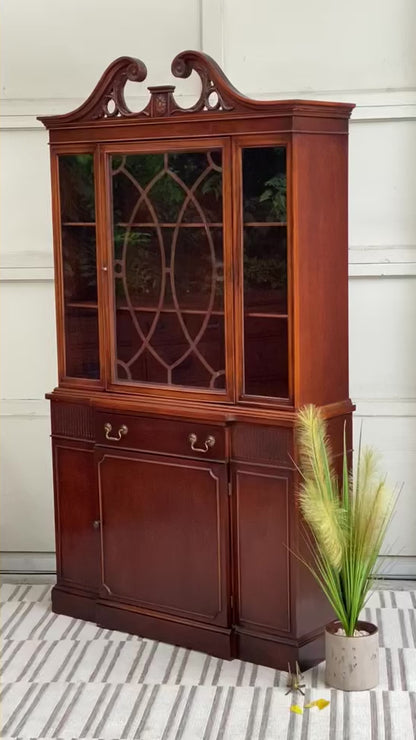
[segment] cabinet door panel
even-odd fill
[[[289,478],[277,472],[262,472],[258,469],[238,467],[234,470],[235,528],[235,570],[238,614],[237,619],[239,624],[253,630],[290,631],[289,566],[289,553],[287,547],[289,543]]]
[[[99,479],[102,519],[103,587],[110,597],[131,602],[146,609],[180,614],[189,618],[225,625],[227,621],[228,541],[228,502],[225,471],[225,466],[184,461],[172,461],[167,458],[120,454],[104,452],[99,463]]]
[[[54,463],[56,511],[58,579],[88,590],[97,590],[99,583],[99,533],[94,527],[94,521],[98,520],[98,501],[95,466],[92,448],[59,443],[54,441]]]

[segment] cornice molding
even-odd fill
[[[143,83],[147,75],[146,65],[139,59],[131,57],[121,57],[112,62],[106,69],[90,95],[80,106],[71,112],[58,115],[40,116],[39,120],[49,129],[73,126],[93,125],[99,121],[126,120],[138,122],[171,117],[187,117],[198,114],[205,118],[220,113],[224,115],[294,115],[326,117],[348,120],[355,105],[347,102],[331,102],[299,99],[289,100],[269,100],[249,98],[236,89],[213,58],[204,52],[192,50],[187,50],[178,54],[172,61],[171,72],[174,77],[187,80],[194,71],[200,77],[201,87],[199,98],[192,106],[185,108],[179,104],[174,95],[175,88],[172,84],[148,87],[150,98],[146,106],[140,110],[134,112],[127,104],[124,93],[125,86],[128,81]]]

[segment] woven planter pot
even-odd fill
[[[326,665],[325,678],[328,685],[337,689],[348,691],[361,691],[373,688],[378,684],[379,676],[379,654],[378,631],[376,626],[367,622],[357,622],[357,631],[367,631],[367,635],[349,637],[342,634],[336,634],[341,625],[337,620],[327,625],[325,633],[325,647]]]

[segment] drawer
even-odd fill
[[[225,426],[213,423],[202,424],[189,421],[149,417],[110,412],[96,412],[96,443],[103,445],[142,451],[175,455],[186,457],[219,460],[226,460],[226,445]]]

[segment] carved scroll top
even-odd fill
[[[125,97],[125,86],[128,81],[143,82],[147,76],[147,68],[141,60],[130,57],[119,57],[106,70],[93,91],[84,103],[75,110],[67,114],[39,118],[48,129],[56,124],[91,122],[106,119],[123,119],[128,118],[141,119],[182,115],[191,113],[234,112],[272,111],[282,106],[282,102],[253,100],[243,95],[232,85],[216,62],[209,55],[195,51],[184,51],[175,57],[171,66],[173,76],[186,80],[194,70],[199,76],[201,81],[201,90],[199,98],[193,106],[185,108],[179,105],[174,96],[175,86],[167,85],[148,87],[150,98],[146,106],[140,111],[133,111],[128,107]],[[346,117],[350,113],[353,106],[339,104],[339,117]]]

